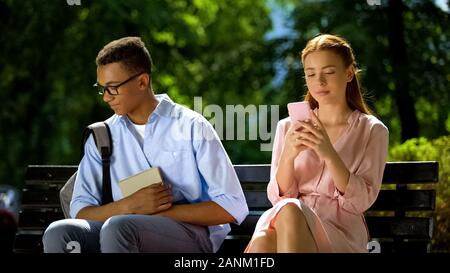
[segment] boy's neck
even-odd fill
[[[146,124],[150,115],[151,115],[156,108],[159,102],[154,95],[152,91],[150,91],[148,97],[141,103],[140,107],[131,113],[128,113],[127,116],[134,124],[141,125]]]

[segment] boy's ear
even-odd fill
[[[143,89],[146,89],[149,85],[151,77],[149,74],[145,73],[140,76],[139,77],[139,87]]]

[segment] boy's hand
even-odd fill
[[[161,183],[159,184],[154,184],[143,188],[138,191],[127,197],[127,204],[129,213],[134,214],[143,214],[145,215],[152,214],[169,209],[172,205],[172,198],[171,187],[168,185],[164,185]]]

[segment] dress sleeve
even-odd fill
[[[363,152],[364,156],[360,164],[355,172],[350,174],[348,183],[344,194],[341,194],[335,187],[334,197],[338,199],[340,206],[345,210],[351,213],[358,214],[362,214],[375,202],[381,187],[382,181],[388,150],[389,133],[387,128],[381,124],[377,124],[372,127],[366,148]]]

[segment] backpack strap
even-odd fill
[[[110,168],[110,158],[112,154],[113,148],[112,142],[112,138],[109,126],[104,122],[97,122],[90,125],[84,130],[83,135],[83,147],[89,136],[92,132],[94,139],[95,143],[98,151],[101,156],[103,173],[102,178],[102,205],[104,205],[113,202],[111,185]],[[84,149],[82,153],[84,153]]]

